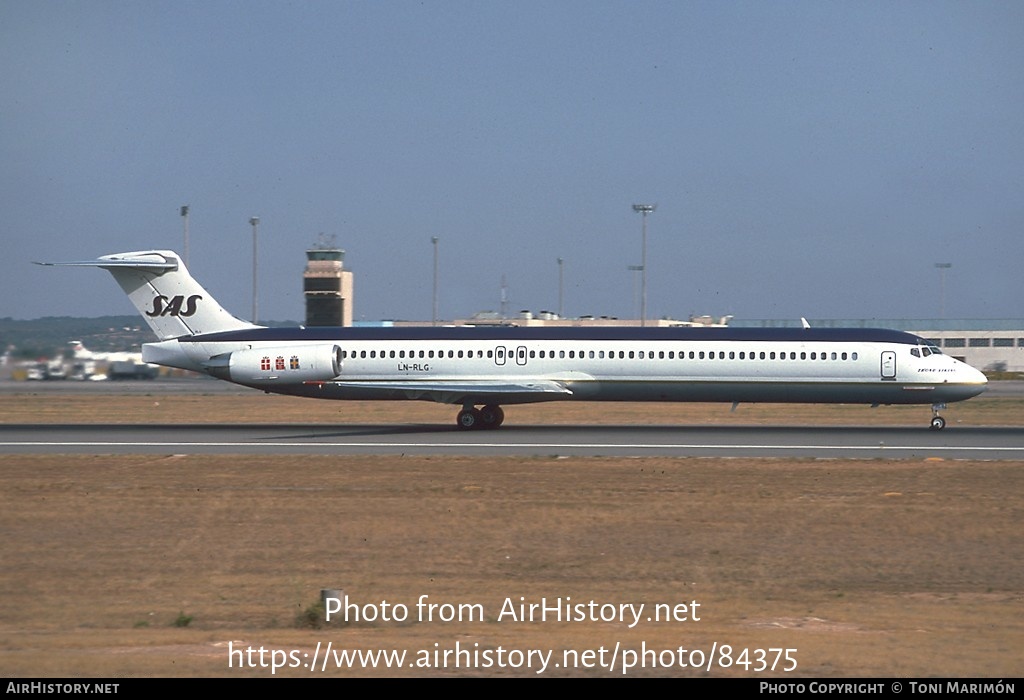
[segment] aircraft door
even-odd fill
[[[516,364],[522,366],[527,364],[527,350],[525,346],[519,346],[516,350]]]
[[[896,377],[896,353],[893,351],[883,351],[881,354],[881,380],[895,381]]]
[[[494,355],[496,365],[503,366],[505,365],[507,352],[505,347],[500,346],[495,348]]]

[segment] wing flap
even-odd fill
[[[452,380],[430,381],[415,380],[403,381],[384,380],[380,381],[345,381],[311,382],[326,391],[334,391],[372,398],[395,398],[431,401],[448,404],[504,404],[537,402],[569,398],[574,393],[562,384],[549,380],[530,380],[519,382],[499,382],[483,380]]]

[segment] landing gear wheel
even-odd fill
[[[473,408],[466,408],[459,412],[457,418],[457,423],[460,428],[467,430],[481,427],[482,424],[480,412]]]
[[[503,423],[504,417],[504,413],[500,406],[494,405],[488,405],[479,410],[480,428],[491,429],[497,428]]]
[[[945,419],[940,416],[936,416],[931,419],[930,428],[932,430],[941,430],[945,427],[946,423]]]

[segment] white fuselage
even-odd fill
[[[225,379],[272,392],[327,398],[382,399],[418,398],[453,403],[517,403],[551,400],[903,403],[941,403],[969,398],[983,391],[987,382],[981,372],[940,352],[914,336],[892,331],[856,333],[773,329],[765,332],[702,329],[686,332],[603,333],[542,333],[535,329],[489,329],[477,339],[471,329],[444,329],[435,338],[400,332],[351,333],[351,329],[338,329],[331,338],[322,331],[303,334],[251,333],[237,340],[229,333],[146,345],[146,360],[209,372],[211,358],[243,352],[252,357],[253,367],[232,367],[230,373],[212,373]],[[335,376],[310,376],[291,369],[288,364],[297,353],[326,346],[340,349],[340,372]],[[453,387],[468,381],[489,385],[550,382],[565,388],[565,392],[472,391],[463,396]],[[263,372],[254,363],[268,358],[271,365]],[[287,358],[283,369],[277,369],[278,357]]]
[[[463,406],[456,420],[460,428],[499,427],[504,419],[500,405],[559,400],[620,401],[685,401],[933,404],[932,429],[941,429],[946,423],[938,414],[940,404],[969,398],[985,391],[985,375],[910,334],[886,329],[799,329],[560,327],[265,328],[233,317],[190,275],[179,255],[170,250],[147,250],[107,255],[94,260],[50,264],[108,269],[160,341],[143,345],[144,362],[193,370],[269,392],[329,399],[426,400]]]

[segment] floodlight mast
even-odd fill
[[[640,213],[642,217],[642,248],[641,267],[641,308],[640,317],[641,326],[646,326],[647,286],[647,268],[646,259],[647,237],[647,216],[655,211],[657,204],[632,204],[633,211]]]
[[[254,216],[249,219],[249,222],[252,227],[253,244],[252,259],[252,323],[258,323],[258,281],[257,277],[258,271],[258,235],[259,217]]]
[[[952,263],[948,262],[934,263],[935,268],[940,269],[940,318],[945,320],[946,312],[946,272],[952,267]]]
[[[180,214],[183,219],[184,232],[183,233],[184,242],[183,255],[183,260],[187,268],[189,261],[189,205],[184,205],[180,207]]]
[[[431,240],[433,247],[433,287],[432,310],[432,325],[436,327],[438,319],[438,249],[439,237],[433,236]]]
[[[560,319],[564,317],[564,310],[563,306],[564,298],[564,259],[558,256],[557,260],[559,276],[558,297],[558,315]]]

